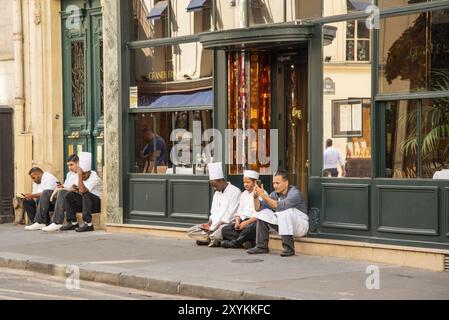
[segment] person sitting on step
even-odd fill
[[[60,227],[61,231],[73,230],[80,232],[94,231],[94,227],[92,221],[92,214],[101,212],[102,181],[95,171],[91,171],[92,161],[92,154],[88,152],[82,152],[79,156],[79,166],[77,171],[78,179],[77,190],[70,192],[66,195],[65,202],[67,224]],[[77,225],[76,212],[82,212],[84,223],[82,226]]]
[[[24,208],[27,214],[29,219],[33,224],[25,227],[25,230],[29,231],[40,230],[44,227],[50,222],[50,217],[47,215],[40,219],[36,220],[36,214],[38,210],[40,211],[39,207],[42,195],[48,193],[52,193],[59,183],[57,178],[52,174],[44,171],[38,167],[34,167],[30,169],[29,174],[33,182],[33,186],[32,193],[22,194],[24,198],[23,203]]]
[[[244,170],[243,182],[245,190],[241,196],[239,206],[236,213],[234,223],[231,223],[224,226],[222,230],[223,240],[220,245],[224,248],[239,248],[243,247],[249,249],[255,246],[256,234],[256,211],[254,205],[254,199],[253,194],[257,179],[259,178],[259,173],[252,170]]]

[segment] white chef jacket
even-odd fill
[[[253,192],[248,192],[250,191],[245,190],[241,195],[238,208],[235,216],[239,216],[242,220],[251,218],[252,217],[256,214],[256,211],[254,207],[254,196]]]
[[[102,186],[102,181],[95,171],[91,171],[90,175],[88,179],[83,181],[84,186],[88,189],[89,192],[95,195],[101,199],[102,191],[103,191]]]
[[[219,222],[222,221],[225,223],[228,223],[232,221],[239,205],[241,193],[240,189],[228,182],[226,189],[222,192],[218,191],[215,192],[213,197],[212,204],[210,212],[210,219],[213,220],[209,230],[214,230]]]
[[[55,176],[48,172],[44,172],[41,179],[41,183],[39,184],[33,182],[32,194],[36,194],[41,193],[45,190],[53,190],[56,188],[58,180]]]

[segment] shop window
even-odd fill
[[[378,0],[378,4],[379,8],[384,9],[388,8],[401,7],[407,6],[413,4],[420,3],[431,2],[431,0]]]
[[[170,4],[170,0],[132,0],[133,23],[132,38],[134,40],[145,40],[155,38],[164,38],[170,36],[169,16]]]
[[[205,131],[212,128],[212,113],[213,103],[212,80],[212,52],[203,50],[201,44],[196,42],[173,45],[132,50],[131,61],[130,114],[133,131],[132,161],[130,171],[136,173],[167,174],[204,174],[205,164],[214,154],[203,154],[204,146],[210,141],[203,137]]]
[[[386,94],[431,91],[449,91],[449,84],[447,80],[449,75],[449,10],[440,10],[432,12],[425,12],[409,15],[381,19],[379,34],[379,52],[378,81],[379,93]]]
[[[323,50],[323,146],[323,177],[356,177],[360,178],[371,177],[372,165],[371,118],[371,78],[372,74],[369,56],[365,64],[348,64],[344,63],[347,57],[344,49],[347,42],[347,25],[352,24],[354,34],[365,37],[370,35],[358,32],[357,28],[358,22],[340,22],[335,24],[337,28],[336,36],[333,41],[324,45]],[[354,53],[356,61],[360,61],[360,55]]]
[[[267,24],[283,22],[285,1],[275,0],[249,0],[249,25]]]
[[[212,8],[212,3],[211,5],[212,0],[202,0],[198,1],[194,0],[191,0],[188,7],[187,6],[187,11],[192,13],[194,17],[194,33],[206,32],[211,30]]]
[[[404,179],[417,178],[432,178],[436,172],[449,167],[449,101],[446,97],[442,99],[431,99],[387,102],[385,105],[384,115],[385,119],[385,168],[384,176],[388,178],[400,178]]]
[[[206,174],[206,163],[210,161],[204,151],[208,141],[203,141],[202,136],[207,130],[212,128],[212,110],[193,110],[189,111],[159,112],[149,112],[136,115],[134,124],[135,130],[135,141],[134,160],[132,172],[137,173],[166,174],[182,174],[187,175],[191,174],[202,175]],[[201,140],[196,141],[192,138],[195,130],[199,131]]]
[[[364,20],[354,20],[347,22],[346,35],[346,61],[352,61],[365,62],[370,60],[370,32],[367,28]]]
[[[243,135],[239,138],[236,134],[232,140],[232,148],[230,148],[228,163],[232,163],[229,167],[229,174],[233,175],[242,174],[244,169],[250,169],[259,171],[263,174],[271,165],[264,160],[270,157],[270,103],[271,99],[270,90],[270,72],[271,68],[269,55],[260,53],[238,52],[228,53],[228,128],[235,131],[239,129],[246,133],[249,130],[256,135],[252,137],[248,134]],[[241,138],[244,141],[237,141]],[[240,146],[239,150],[236,149]]]

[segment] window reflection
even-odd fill
[[[449,89],[449,84],[441,79],[449,75],[449,9],[432,12],[425,12],[417,14],[381,19],[379,49],[379,93],[396,93],[424,91],[444,91]]]
[[[212,110],[193,110],[191,111],[159,112],[149,112],[136,115],[134,124],[135,130],[134,162],[132,172],[137,173],[166,174],[193,174],[202,175],[206,174],[206,164],[209,160],[204,153],[204,147],[211,141],[202,141],[202,138],[205,131],[212,128]],[[198,130],[201,141],[193,141],[194,130]]]
[[[269,157],[270,147],[270,137],[269,133],[270,127],[270,101],[271,97],[270,92],[270,59],[269,55],[260,53],[238,52],[228,53],[228,128],[233,130],[240,129],[245,133],[248,129],[256,135],[249,140],[249,134],[240,138],[245,141],[239,141],[239,136],[235,135],[232,141],[233,145],[230,154],[231,158],[229,163],[234,163],[229,166],[229,174],[243,174],[244,167],[246,168],[259,171],[263,173],[265,168],[269,168],[269,164],[262,160],[259,156],[264,156]],[[261,130],[262,137],[260,136],[258,130]],[[238,144],[244,148],[237,148]]]
[[[335,39],[323,48],[323,77],[324,81],[323,108],[323,176],[344,177],[371,177],[372,152],[371,129],[371,64],[369,54],[369,31],[358,20],[331,24],[337,28]],[[366,41],[367,45],[361,45],[359,41]],[[330,149],[328,139],[332,140],[332,145]],[[360,40],[360,37],[368,37],[364,40]],[[347,63],[351,61],[359,63]]]

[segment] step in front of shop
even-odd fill
[[[326,257],[325,256],[364,261],[368,261],[424,269],[434,271],[449,271],[448,264],[449,258],[449,250],[426,248],[411,247],[370,243],[364,242],[351,241],[327,239],[309,238],[305,238],[295,239],[295,250],[297,254],[303,254]],[[125,224],[116,224],[106,223],[106,232],[119,233],[141,234],[168,237],[173,237],[179,239],[190,239],[186,232],[187,228],[156,226]],[[270,250],[277,251],[282,251],[282,245],[280,236],[274,234],[271,235],[269,244]]]

